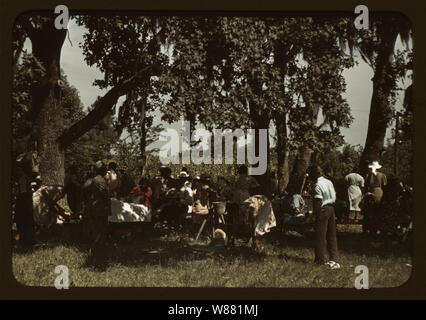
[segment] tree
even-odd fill
[[[360,163],[361,172],[366,174],[368,161],[380,161],[384,148],[385,137],[387,128],[392,118],[393,112],[393,108],[398,88],[397,83],[400,78],[404,76],[406,72],[411,66],[411,62],[401,57],[402,53],[395,54],[395,44],[399,35],[408,48],[411,30],[410,22],[403,16],[392,14],[372,14],[371,20],[372,24],[369,30],[361,32],[359,42],[355,44],[363,59],[370,65],[374,72],[373,81],[373,91],[371,102],[367,136],[365,146]]]
[[[176,22],[171,67],[161,76],[162,92],[168,99],[164,101],[162,110],[166,120],[175,121],[183,114],[191,121],[197,120],[209,128],[215,127],[269,129],[271,120],[275,122],[278,136],[279,168],[281,178],[288,174],[287,153],[287,145],[300,148],[305,140],[314,147],[320,147],[339,145],[342,141],[339,128],[350,124],[349,108],[340,95],[345,90],[344,80],[341,74],[343,68],[352,66],[352,57],[341,55],[336,34],[342,34],[339,29],[348,22],[340,22],[334,27],[334,21],[327,22],[319,19],[283,18],[269,17],[263,18],[243,17],[201,17],[182,19]],[[259,178],[265,192],[268,193],[269,179],[267,174]],[[316,128],[316,119],[320,109],[326,119],[322,126]],[[304,175],[306,165],[295,171]],[[270,156],[268,140],[267,146],[268,160]],[[255,140],[257,153],[259,139]],[[309,158],[312,151],[306,150]],[[288,138],[291,133],[291,144]]]
[[[34,122],[32,135],[36,138],[40,160],[40,173],[45,184],[64,184],[64,165],[65,149],[105,117],[113,108],[119,97],[125,94],[141,80],[145,78],[145,73],[157,66],[153,64],[145,65],[135,65],[131,73],[126,78],[122,77],[104,96],[98,99],[94,107],[86,116],[67,128],[64,128],[63,119],[63,111],[60,99],[61,91],[60,54],[67,30],[63,29],[58,30],[54,26],[55,17],[52,12],[36,15],[24,14],[19,17],[15,26],[14,41],[17,45],[14,56],[18,56],[21,40],[27,35],[31,41],[34,56],[40,63],[46,72],[34,87],[31,93],[32,99],[32,106],[29,118]],[[154,44],[159,39],[154,37],[150,43]],[[102,25],[97,26],[102,29]]]
[[[313,152],[320,153],[327,152],[342,145],[344,140],[339,128],[348,127],[352,120],[349,107],[342,95],[346,88],[345,81],[342,75],[343,70],[353,66],[353,60],[349,55],[342,55],[338,40],[346,35],[348,26],[348,20],[340,17],[300,18],[290,32],[281,33],[278,39],[280,47],[289,47],[294,48],[294,54],[285,56],[285,75],[288,79],[288,85],[286,86],[288,107],[283,109],[288,115],[289,121],[277,127],[279,136],[283,136],[287,145],[298,153],[287,188],[289,192],[300,192]],[[322,124],[318,125],[317,121],[321,114],[323,119]],[[285,130],[290,132],[289,136],[285,138],[286,134]],[[281,117],[286,120],[285,113]],[[287,152],[287,150],[279,148],[283,152]]]
[[[169,59],[163,51],[162,45],[165,41],[168,25],[163,18],[150,16],[115,16],[101,17],[93,14],[92,16],[81,16],[77,17],[77,24],[86,26],[87,30],[84,36],[85,40],[82,47],[85,55],[85,60],[90,66],[95,65],[104,73],[104,79],[98,79],[93,84],[99,87],[105,88],[116,86],[122,81],[131,77],[140,68],[146,68],[150,66],[156,66],[153,68],[149,68],[133,87],[126,91],[125,100],[119,107],[117,121],[115,125],[117,132],[121,133],[125,128],[129,133],[139,132],[140,153],[145,155],[149,130],[154,120],[150,113],[158,107],[155,103],[155,82],[162,68]]]
[[[12,105],[12,159],[16,159],[18,155],[26,151],[27,146],[31,140],[31,135],[33,124],[30,120],[32,101],[31,93],[34,87],[36,87],[40,78],[44,75],[44,68],[33,55],[23,52],[22,58],[16,63],[13,82]],[[103,120],[69,147],[65,151],[65,168],[66,172],[73,164],[77,169],[76,175],[83,179],[88,166],[98,160],[103,160],[111,157],[109,145],[116,139],[116,134],[112,125],[112,118],[111,115]],[[62,106],[65,127],[84,118],[87,112],[84,111],[77,89],[71,86],[62,70],[62,88],[60,98]]]
[[[58,30],[54,27],[53,20],[45,16],[30,17],[26,14],[18,18],[15,28],[19,28],[26,33],[32,43],[32,54],[40,63],[43,67],[45,72],[41,78],[33,88],[31,93],[32,101],[32,105],[30,119],[34,121],[33,134],[36,138],[40,159],[40,173],[43,179],[46,184],[63,184],[64,174],[64,153],[61,151],[57,140],[64,130],[63,125],[62,110],[60,100],[60,82],[57,82],[61,79],[60,70],[60,56],[61,48],[66,36],[66,30]],[[19,38],[21,42],[23,37],[21,32],[15,32],[15,35],[22,35]]]
[[[414,162],[413,141],[414,137],[413,124],[413,85],[411,85],[405,90],[404,103],[404,109],[400,116],[400,127],[399,129],[398,142],[395,138],[395,128],[392,132],[392,138],[387,140],[387,145],[383,153],[382,159],[384,170],[389,174],[393,174],[391,168],[394,168],[395,143],[398,143],[398,151],[397,158],[398,164],[397,168],[398,174],[398,178],[409,185],[413,185],[414,180],[413,178]]]
[[[111,112],[92,128],[69,146],[65,150],[65,171],[69,172],[70,168],[74,167],[75,172],[73,172],[82,182],[90,166],[99,160],[106,161],[112,158],[112,154],[111,145],[115,144],[119,137],[113,126],[113,115]],[[62,100],[64,113],[64,123],[66,127],[84,118],[88,112],[84,111],[78,93],[77,89],[70,85],[64,76],[64,81],[63,96]]]
[[[45,73],[45,69],[37,59],[33,55],[23,52],[21,62],[17,61],[13,75],[12,108],[12,159],[16,159],[17,156],[27,151],[27,146],[32,133],[33,123],[29,117],[29,113],[31,109],[32,100],[31,93],[38,84],[39,79],[43,77]]]

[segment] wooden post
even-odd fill
[[[197,241],[203,230],[207,221],[207,219],[206,217],[203,221],[198,233],[195,239],[195,241]]]

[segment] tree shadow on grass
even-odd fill
[[[201,261],[209,259],[215,259],[230,263],[237,258],[247,262],[262,262],[268,255],[261,251],[257,252],[241,241],[237,241],[237,245],[228,248],[211,246],[205,237],[200,241],[195,242],[188,234],[161,230],[149,230],[145,229],[140,232],[132,232],[129,238],[125,227],[123,232],[111,233],[107,245],[108,249],[109,263],[131,266],[152,265],[173,267],[183,261]],[[339,252],[345,253],[388,258],[393,257],[406,257],[410,255],[410,250],[405,246],[399,246],[390,245],[390,239],[377,239],[365,234],[338,233]],[[288,236],[281,232],[275,230],[263,237],[260,241],[276,247],[298,249],[308,249],[313,251],[315,243],[313,232],[308,232],[303,238]],[[68,235],[59,234],[55,240],[32,248],[14,247],[13,253],[29,254],[40,248],[52,248],[58,246],[71,246],[82,252],[88,252],[89,244],[81,241],[82,237],[81,230],[77,228],[68,230]],[[278,258],[287,261],[295,261],[303,263],[311,263],[310,259],[288,252],[278,253]]]
[[[116,244],[114,248],[109,252],[109,260],[111,264],[117,263],[123,265],[129,266],[154,265],[165,267],[172,267],[183,261],[201,261],[209,259],[216,259],[226,261],[231,261],[238,257],[250,262],[257,261],[261,261],[267,256],[263,253],[254,251],[249,247],[244,245],[231,247],[217,247],[204,243],[202,244],[183,241],[172,241],[160,239],[152,239],[144,243],[135,244],[131,243],[122,243]]]

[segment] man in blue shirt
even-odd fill
[[[319,264],[325,264],[332,269],[337,269],[341,267],[336,261],[338,258],[338,253],[336,231],[336,221],[334,209],[334,204],[336,200],[336,193],[332,182],[324,177],[321,168],[318,166],[313,166],[310,170],[309,175],[314,183],[313,188],[313,211],[315,219],[316,246],[315,247],[315,262]],[[327,249],[328,249],[330,256],[330,260],[326,259]]]

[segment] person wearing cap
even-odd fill
[[[183,204],[187,206],[187,215],[188,217],[192,214],[194,201],[194,193],[192,188],[192,184],[190,176],[186,168],[182,168],[181,172],[179,173],[180,185],[181,200]]]
[[[183,185],[185,182],[190,180],[190,176],[188,172],[185,170],[181,170],[181,171],[179,174],[180,185],[181,184]]]
[[[314,182],[313,189],[313,199],[314,203],[313,208],[313,212],[315,219],[315,262],[319,264],[324,264],[333,269],[339,269],[340,265],[336,261],[338,258],[336,219],[334,209],[334,204],[336,200],[336,193],[333,185],[331,181],[323,176],[322,169],[318,166],[314,166],[310,168],[309,177]],[[330,259],[326,259],[327,247],[329,251]]]
[[[382,173],[377,171],[379,169],[383,167],[377,162],[379,161],[374,161],[368,166],[370,170],[370,171],[367,175],[365,180],[367,191],[373,195],[376,204],[379,204],[381,202],[383,195],[383,187],[387,185],[387,179],[386,175]]]
[[[108,186],[105,177],[107,169],[102,161],[98,161],[95,165],[96,176],[89,181],[85,188],[83,224],[84,224],[85,235],[90,244],[90,250],[88,258],[88,264],[103,269],[106,267],[107,259],[107,250],[106,246],[107,236],[108,217],[111,213],[111,202],[108,191]]]

